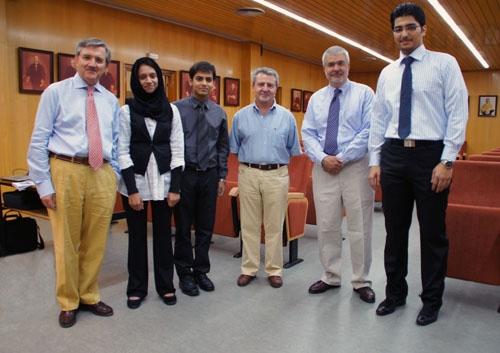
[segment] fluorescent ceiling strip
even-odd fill
[[[447,23],[451,28],[467,47],[481,64],[485,69],[489,68],[489,65],[470,41],[463,32],[454,21],[448,13],[440,4],[437,0],[427,0],[434,8],[438,13]]]
[[[303,23],[324,33],[340,40],[348,44],[358,48],[376,57],[389,63],[392,63],[394,60],[384,56],[375,51],[356,42],[329,29],[312,21],[306,19],[282,8],[267,1],[263,0],[252,0],[258,3],[273,10],[293,19],[299,22]]]

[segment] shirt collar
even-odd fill
[[[424,45],[422,44],[412,52],[409,56],[413,57],[415,60],[416,61],[421,61],[423,58],[426,52],[426,49]],[[402,61],[406,56],[401,52],[400,51],[400,56],[398,60],[399,60],[398,65],[402,65]]]
[[[81,89],[87,89],[88,85],[81,77],[78,73],[73,76],[74,83],[76,88]],[[95,91],[99,92],[103,92],[103,91],[105,88],[99,82],[93,87],[95,87]]]
[[[252,104],[253,108],[253,109],[259,112],[260,112],[260,110],[257,105],[256,102],[255,98]],[[270,111],[276,109],[276,104],[277,106],[276,99],[274,99],[272,107],[268,110]]]
[[[351,85],[351,82],[348,78],[345,83],[340,87],[338,87],[342,92],[344,95],[350,89]],[[330,85],[328,85],[328,91],[331,95],[333,98],[334,93],[336,88]]]
[[[209,105],[210,99],[208,99],[203,102],[199,101],[194,95],[191,95],[189,98],[189,100],[193,107],[193,109],[197,109],[198,107],[199,106],[203,104],[205,105],[205,109],[209,110]]]

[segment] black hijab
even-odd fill
[[[144,57],[136,60],[132,68],[130,84],[134,98],[130,98],[126,99],[126,104],[134,111],[145,117],[149,117],[159,121],[172,121],[173,112],[165,92],[163,77],[161,70],[157,63],[152,58]],[[145,64],[153,68],[156,72],[158,79],[158,88],[151,94],[145,91],[140,83],[138,74],[140,66]]]

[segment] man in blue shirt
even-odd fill
[[[422,292],[420,296],[423,306],[415,321],[419,325],[427,325],[437,320],[442,301],[447,262],[448,244],[445,221],[449,190],[452,174],[453,162],[463,143],[468,116],[468,93],[457,60],[448,54],[429,51],[422,45],[427,29],[424,11],[417,5],[407,2],[395,8],[390,17],[395,42],[400,48],[400,58],[382,70],[379,78],[373,108],[369,143],[370,157],[370,169],[369,180],[373,188],[382,187],[383,208],[387,234],[384,257],[387,280],[385,300],[381,302],[376,311],[378,315],[392,314],[397,307],[405,305],[408,292],[406,277],[408,270],[408,233],[411,223],[414,203],[416,203],[420,231]]]
[[[77,310],[85,310],[101,316],[113,316],[113,309],[101,301],[97,281],[105,251],[108,232],[115,203],[117,184],[119,173],[117,150],[120,105],[116,97],[98,83],[111,59],[110,50],[101,39],[90,38],[78,43],[75,56],[77,75],[51,85],[45,90],[41,97],[28,153],[29,175],[35,183],[42,202],[48,210],[53,232],[56,273],[56,295],[61,308],[59,322],[62,327],[69,327],[75,324]],[[87,130],[93,120],[95,130]],[[98,139],[91,143],[93,137]]]
[[[371,288],[371,282],[368,277],[371,264],[371,244],[374,198],[374,192],[366,179],[368,175],[368,141],[371,109],[374,93],[368,86],[353,82],[348,79],[350,64],[348,52],[343,47],[333,46],[325,51],[322,57],[324,72],[329,84],[312,95],[309,102],[302,127],[303,142],[307,154],[315,164],[312,171],[314,195],[317,223],[320,260],[324,270],[321,279],[310,286],[309,293],[314,294],[322,293],[327,290],[340,287],[341,283],[341,272],[342,238],[341,226],[345,208],[353,272],[351,283],[355,292],[359,293],[361,300],[373,304],[376,295]]]
[[[255,97],[254,103],[239,110],[234,116],[230,136],[230,152],[236,154],[240,163],[238,178],[243,248],[241,274],[236,282],[240,286],[246,286],[255,278],[259,268],[260,254],[261,226],[264,225],[265,239],[265,271],[271,286],[277,288],[282,286],[282,269],[283,265],[282,234],[289,183],[289,178],[287,165],[290,161],[290,157],[301,154],[295,118],[290,112],[276,103],[275,96],[279,82],[278,73],[272,69],[263,67],[255,70],[252,74],[252,87]]]

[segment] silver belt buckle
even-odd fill
[[[404,147],[415,147],[415,140],[409,139],[404,139]]]

